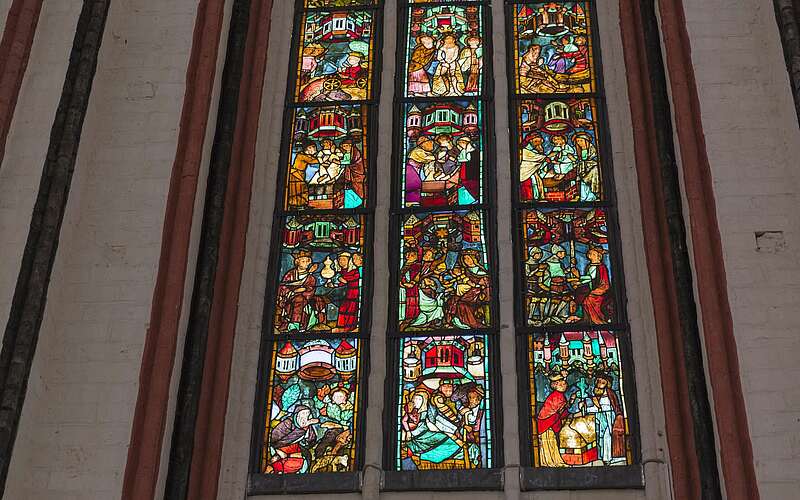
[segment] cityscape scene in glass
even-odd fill
[[[630,437],[623,392],[619,342],[614,333],[603,331],[571,331],[531,337],[529,344],[529,365],[532,426],[535,431],[533,447],[535,467],[567,467],[627,465],[630,461]]]
[[[402,171],[402,201],[405,207],[421,206],[425,207],[467,205],[479,203],[482,199],[482,181],[483,163],[482,118],[483,104],[477,101],[411,102],[404,105],[405,114],[404,155],[404,167]]]
[[[542,3],[518,4],[514,6],[513,30],[516,47],[514,54],[517,92],[521,94],[584,93],[594,91],[595,84],[594,65],[591,47],[590,17],[587,2],[548,2]]]
[[[285,208],[290,210],[359,208],[365,203],[367,188],[368,149],[365,132],[368,122],[366,106],[358,104],[295,108],[292,126],[291,148],[286,185]]]
[[[401,331],[428,331],[436,329],[464,329],[483,328],[490,325],[491,281],[489,277],[484,232],[484,217],[478,210],[408,214],[402,219],[402,235],[399,280],[399,327]]]
[[[360,368],[359,340],[354,339],[311,340],[278,342],[273,346],[271,382],[267,400],[267,414],[265,445],[262,454],[262,473],[293,474],[354,471],[356,421],[358,412]]]
[[[280,280],[277,285],[276,304],[274,320],[274,333],[333,333],[354,332],[358,330],[362,297],[361,291],[364,256],[363,216],[335,215],[300,215],[286,217],[282,234],[283,238],[280,257]]]
[[[481,6],[447,5],[429,6],[411,8],[406,63],[406,96],[411,97],[465,96],[477,95],[481,89],[483,77],[483,44],[481,28]]]
[[[596,107],[592,99],[577,99],[551,100],[538,99],[519,101],[517,105],[520,196],[521,201],[562,202],[590,202],[602,199],[602,178],[598,153],[596,125]]]
[[[296,102],[363,100],[369,98],[372,85],[373,71],[373,11],[347,10],[345,11],[308,11],[304,15],[297,75]]]
[[[525,309],[529,326],[573,324],[609,324],[615,317],[615,309],[609,253],[606,211],[600,208],[590,209],[565,208],[561,209],[529,209],[522,212],[522,221],[525,256]]]
[[[488,338],[484,336],[466,335],[407,338],[399,339],[401,361],[400,366],[397,411],[397,423],[400,436],[396,457],[398,470],[473,469],[492,467],[492,431],[489,416],[491,411],[488,379],[491,370],[487,349]]]

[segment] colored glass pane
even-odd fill
[[[305,8],[323,8],[338,7],[361,6],[368,6],[374,4],[376,0],[305,0]]]
[[[620,353],[623,344],[615,333],[604,331],[570,331],[530,337],[528,346],[529,382],[533,442],[532,447],[534,467],[576,467],[626,465],[632,463],[630,429],[626,408]]]
[[[354,100],[362,100],[370,97],[373,77],[373,35],[374,29],[373,11],[313,11],[304,13],[300,41],[297,74],[296,100],[300,102]]]
[[[484,336],[466,335],[405,338],[399,340],[400,364],[398,374],[399,385],[396,406],[396,422],[398,435],[395,464],[398,470],[430,470],[487,468],[493,466],[493,431],[490,417],[492,412],[489,380],[492,368],[489,359],[488,338]]]
[[[365,203],[368,186],[366,172],[369,164],[366,131],[368,127],[367,109],[363,104],[295,108],[293,117],[290,159],[286,187],[286,208],[292,210],[358,208]]]
[[[410,7],[410,21],[408,27],[408,45],[405,68],[406,96],[411,97],[470,96],[480,94],[483,77],[483,42],[481,6],[432,5],[424,7]]]
[[[300,215],[286,217],[284,224],[281,245],[274,322],[274,333],[341,333],[358,331],[362,302],[364,247],[364,217],[341,215]]]
[[[261,471],[270,474],[292,474],[355,471],[357,417],[359,413],[361,365],[360,343],[356,338],[335,339],[296,340],[275,343],[272,352],[266,412],[265,446],[262,450]]]
[[[529,209],[522,212],[524,247],[525,310],[528,326],[572,324],[609,324],[616,316],[608,242],[608,224],[606,210],[601,208],[588,209],[572,208],[557,209]]]
[[[491,323],[490,309],[491,285],[486,251],[484,215],[478,211],[452,211],[410,214],[402,217],[402,239],[400,248],[398,317],[401,331],[430,331],[436,329],[466,329],[488,327]]]
[[[595,73],[592,48],[591,25],[588,2],[548,2],[514,5],[513,10],[514,50],[516,89],[518,93],[578,93],[595,91]]]
[[[401,170],[402,182],[402,200],[405,207],[419,206],[428,207],[480,204],[483,196],[482,176],[484,155],[482,134],[483,122],[483,104],[478,101],[440,101],[436,102],[418,102],[405,104],[404,122],[405,126],[403,156],[404,166]]]
[[[542,100],[542,99],[519,101],[517,111],[519,141],[518,152],[520,188],[520,200],[525,201],[566,202],[582,202],[597,201],[603,199],[602,179],[597,138],[596,105],[593,99]]]

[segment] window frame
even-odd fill
[[[372,305],[374,293],[374,239],[377,184],[379,116],[383,44],[384,0],[372,0],[368,4],[339,7],[305,7],[305,0],[294,0],[292,18],[293,22],[285,98],[283,102],[282,128],[278,161],[265,294],[262,316],[258,368],[248,470],[247,496],[274,494],[349,493],[361,491],[365,454],[366,420],[369,388]],[[354,462],[351,471],[330,473],[268,474],[262,472],[260,467],[266,436],[268,392],[274,378],[272,362],[273,349],[281,342],[296,340],[321,339],[357,339],[361,377],[358,383],[357,413],[354,417],[353,427],[356,432]],[[274,318],[280,269],[280,261],[283,245],[281,236],[286,217],[299,216],[329,215],[364,217],[363,256],[360,314],[358,330],[352,333],[322,334],[306,333],[280,334],[274,332]],[[366,179],[367,195],[360,207],[343,209],[289,209],[285,204],[289,160],[291,156],[293,124],[295,111],[300,108],[364,105],[368,123],[364,130],[369,154],[366,164]],[[313,12],[349,12],[353,11],[372,11],[372,53],[370,95],[361,100],[317,101],[302,102],[295,99],[298,81],[299,55],[303,41],[302,34],[306,27],[306,14]]]
[[[499,271],[496,174],[497,167],[493,65],[494,49],[491,0],[436,0],[419,2],[397,0],[397,41],[395,59],[396,69],[393,108],[396,118],[392,133],[391,178],[391,206],[389,212],[389,286],[387,324],[386,388],[384,394],[383,429],[387,439],[383,449],[383,473],[380,491],[479,491],[502,490],[504,485],[503,395],[500,352],[499,289]],[[395,451],[399,442],[396,411],[398,398],[400,359],[399,350],[401,338],[483,335],[487,338],[487,358],[492,371],[486,383],[490,391],[491,411],[487,418],[491,425],[492,467],[454,470],[403,471],[395,468]],[[399,325],[399,282],[401,234],[402,220],[409,214],[448,212],[453,211],[475,211],[482,214],[487,271],[490,275],[491,297],[489,306],[491,323],[485,328],[463,330],[454,328],[401,332]],[[432,207],[404,207],[401,177],[405,163],[404,155],[405,107],[411,103],[437,103],[455,101],[481,103],[483,161],[481,169],[482,201],[471,205],[447,205]],[[483,62],[481,90],[477,95],[437,97],[407,97],[405,71],[408,54],[410,10],[415,7],[432,7],[437,6],[477,6],[481,8]]]
[[[522,491],[608,489],[644,489],[644,471],[641,454],[641,440],[630,322],[628,317],[626,288],[613,161],[613,154],[603,73],[602,52],[600,45],[597,0],[576,0],[587,4],[591,34],[592,61],[595,79],[593,92],[575,93],[517,93],[516,42],[514,31],[514,8],[518,5],[528,5],[546,3],[575,3],[575,0],[504,0],[509,122],[509,133],[512,213],[514,292],[514,313],[519,414],[520,458],[520,485]],[[610,466],[551,468],[533,466],[533,423],[530,375],[528,368],[529,351],[528,342],[533,336],[566,331],[607,331],[613,333],[620,346],[620,369],[623,374],[622,386],[629,429],[631,464]],[[603,325],[528,326],[523,297],[525,277],[523,270],[526,255],[522,219],[522,214],[529,209],[554,209],[559,208],[602,208],[606,213],[607,234],[612,276],[617,276],[612,283],[617,322]],[[522,100],[550,100],[589,99],[595,102],[597,115],[595,121],[603,200],[594,202],[581,201],[558,203],[520,200],[518,110]]]

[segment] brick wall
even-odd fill
[[[800,220],[796,215],[800,201],[800,136],[771,0],[684,0],[702,111],[702,118],[714,185],[743,383],[762,499],[794,498],[800,483],[800,392],[795,381],[800,377],[797,360],[800,355],[800,254]]]
[[[119,497],[136,395],[139,369],[158,262],[166,197],[173,162],[197,2],[129,0],[112,2],[63,229],[45,317],[12,464],[6,499],[110,499]],[[15,162],[26,181],[27,191],[16,196],[32,204],[47,143],[53,112],[43,105],[57,102],[64,77],[58,65],[65,66],[81,1],[46,2],[34,49],[39,55],[30,66],[10,143],[22,142],[16,157],[7,157],[2,169]],[[29,219],[19,216],[12,222],[22,228],[22,242]],[[28,214],[30,209],[21,206],[18,214]],[[4,276],[3,293],[8,289]]]

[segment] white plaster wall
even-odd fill
[[[800,135],[771,0],[684,0],[708,153],[714,181],[714,188],[740,365],[761,496],[764,500],[796,498],[800,480],[800,390],[795,382],[800,378],[800,335],[800,219],[796,216],[800,198]],[[771,241],[756,242],[756,233],[766,231],[782,232]]]
[[[4,28],[6,24],[7,20],[7,16],[11,6],[13,0],[0,0],[0,28]]]
[[[617,185],[633,340],[643,452],[646,463],[647,488],[643,491],[611,491],[519,493],[516,465],[519,461],[517,421],[516,365],[514,355],[512,304],[513,298],[512,282],[510,190],[503,2],[496,1],[493,9],[498,191],[498,242],[500,253],[501,338],[506,479],[506,491],[500,492],[424,493],[379,493],[379,474],[372,466],[366,470],[362,494],[289,496],[285,498],[310,499],[475,499],[598,500],[669,499],[670,495],[658,362],[639,210],[639,202],[633,157],[633,143],[616,2],[602,2],[599,14]],[[223,456],[223,462],[218,499],[237,500],[244,497],[246,489],[259,344],[275,191],[274,181],[278,166],[292,14],[290,9],[276,9],[273,13],[253,195],[244,277],[242,285]],[[379,175],[376,220],[375,262],[376,274],[373,299],[373,321],[366,433],[366,463],[380,468],[383,439],[381,416],[384,392],[386,311],[388,292],[386,276],[387,258],[388,213],[392,120],[384,119],[380,122],[378,161]],[[381,117],[391,117],[394,79],[396,3],[388,0],[385,7],[383,79]]]
[[[175,150],[197,2],[182,1],[123,0],[112,2],[63,228],[45,316],[12,463],[5,499],[105,500],[119,497],[136,397],[141,357],[158,263],[166,198]],[[35,129],[16,126],[11,135],[25,141],[18,154],[32,169],[40,167],[54,113],[41,106],[59,97],[64,75],[45,62],[33,62],[23,87],[23,97],[38,90],[40,99],[24,99],[17,111],[17,117],[46,124]],[[82,1],[45,2],[44,23],[40,24],[35,48],[64,66]],[[33,199],[39,174],[35,174],[29,194],[20,197]],[[17,222],[24,228],[28,220]]]
[[[40,16],[37,35],[33,40],[28,67],[21,86],[16,109],[7,139],[5,155],[0,166],[0,273],[0,324],[6,325],[39,184],[48,144],[48,138],[60,97],[81,2],[75,1],[49,2],[43,6]],[[0,23],[5,23],[10,0],[0,2]]]

